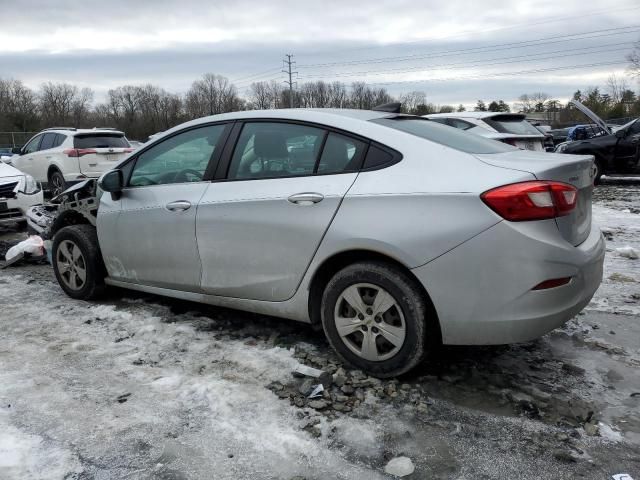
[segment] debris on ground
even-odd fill
[[[626,247],[622,247],[616,248],[616,251],[620,256],[625,257],[634,260],[639,258],[640,257],[640,253],[634,248],[630,246],[624,246]]]
[[[403,477],[411,474],[414,472],[415,468],[411,459],[407,457],[402,456],[400,457],[396,457],[389,461],[385,467],[385,473],[398,477]]]
[[[300,364],[291,372],[294,377],[311,377],[317,379],[327,389],[333,382],[333,376],[329,373],[322,370],[311,367],[306,365]]]
[[[26,259],[34,261],[39,261],[45,258],[45,254],[46,254],[43,240],[40,236],[34,235],[29,237],[10,248],[6,253],[5,257],[6,261],[2,268],[8,267],[17,263],[22,259]]]

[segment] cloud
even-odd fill
[[[237,80],[241,91],[253,80],[282,80],[281,61],[284,53],[293,52],[298,63],[299,80],[334,79],[349,82],[360,79],[385,85],[391,92],[424,89],[432,102],[445,103],[472,102],[479,98],[502,98],[509,100],[524,92],[543,90],[556,97],[567,97],[577,88],[603,83],[610,71],[623,72],[624,55],[640,34],[640,29],[601,32],[602,36],[529,45],[513,43],[569,34],[633,26],[640,8],[633,0],[618,2],[614,9],[601,5],[587,11],[580,0],[555,1],[549,0],[504,2],[495,0],[479,2],[462,1],[410,0],[291,1],[283,0],[196,1],[140,0],[86,1],[0,0],[0,16],[9,18],[0,31],[0,76],[18,78],[35,87],[45,81],[65,81],[93,88],[99,100],[109,88],[124,84],[155,83],[171,91],[184,92],[203,72],[215,72]],[[596,64],[620,59],[620,64],[595,66],[564,71],[552,69],[574,65]],[[350,65],[304,67],[319,64],[380,59],[387,61]],[[538,69],[546,72],[504,76],[507,72],[530,71]],[[416,55],[414,60],[397,60],[394,57]],[[486,46],[512,44],[492,50]]]

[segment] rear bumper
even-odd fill
[[[437,259],[412,271],[428,290],[438,314],[444,343],[458,345],[482,345],[515,343],[533,340],[562,325],[588,304],[601,282],[605,250],[605,243],[598,227],[592,225],[589,236],[581,245],[574,247],[562,239],[553,221],[512,223],[505,220]],[[546,280],[566,277],[572,278],[569,284],[545,290],[531,290],[534,286]]]

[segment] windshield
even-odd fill
[[[542,133],[537,128],[520,116],[493,116],[495,117],[485,118],[482,120],[485,122],[496,130],[501,133],[507,133],[521,135],[534,135],[538,136]]]
[[[112,134],[104,133],[99,134],[79,135],[74,137],[74,148],[84,149],[89,148],[127,148],[130,146],[123,134],[116,133]]]
[[[443,125],[425,118],[411,117],[396,117],[394,118],[383,118],[371,120],[373,122],[420,137],[425,139],[463,152],[477,154],[489,154],[502,153],[518,149],[500,142],[482,137],[451,127]]]

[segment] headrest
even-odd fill
[[[281,132],[275,131],[262,131],[260,132],[256,132],[254,138],[254,153],[261,158],[286,158],[288,155],[288,151],[285,137]]]

